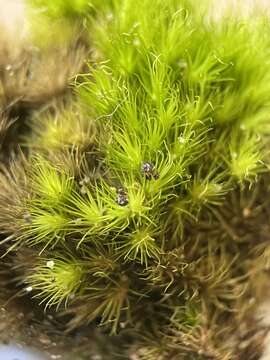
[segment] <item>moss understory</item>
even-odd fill
[[[199,6],[195,0],[75,0],[30,0],[29,4],[30,40],[18,48],[16,57],[12,55],[12,46],[0,50],[0,117],[1,170],[0,174],[1,292],[0,330],[2,340],[14,339],[43,348],[53,359],[74,360],[254,360],[260,358],[268,330],[255,315],[268,290],[270,263],[270,205],[269,144],[270,124],[270,23],[262,13],[244,19],[226,15],[217,22],[210,16],[206,0]]]

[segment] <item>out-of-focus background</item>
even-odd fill
[[[43,357],[43,355],[33,349],[27,349],[18,345],[14,344],[10,344],[12,345],[1,345],[0,348],[0,359],[3,360],[47,360],[47,358]]]

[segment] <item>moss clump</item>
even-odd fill
[[[149,0],[113,0],[105,3],[99,1],[65,2],[61,1],[35,2],[39,6],[44,5],[49,18],[68,18],[69,27],[84,23],[84,35],[89,34],[91,48],[87,72],[77,75],[73,83],[74,93],[36,113],[29,120],[29,132],[24,137],[25,158],[18,167],[14,165],[1,176],[0,207],[0,230],[8,236],[2,242],[3,251],[11,262],[18,291],[36,306],[44,307],[61,328],[74,335],[78,331],[89,340],[89,330],[101,325],[104,338],[112,334],[123,357],[131,360],[208,359],[224,360],[246,358],[256,342],[246,329],[255,323],[248,311],[255,308],[260,285],[253,282],[254,276],[261,275],[264,269],[256,264],[267,257],[267,236],[261,232],[257,243],[252,238],[262,223],[267,224],[264,215],[270,205],[263,199],[268,193],[269,143],[270,69],[268,60],[270,49],[269,22],[261,16],[242,20],[227,17],[216,23],[193,1],[170,0],[153,2]],[[78,360],[93,353],[80,344],[77,355]],[[30,249],[35,260],[26,258],[23,267],[20,253]],[[110,357],[117,359],[119,355],[115,349]]]

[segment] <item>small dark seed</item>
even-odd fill
[[[145,174],[146,181],[147,180],[152,180],[152,174]]]
[[[116,200],[118,204],[118,205],[122,206],[126,206],[128,204],[128,200],[126,195],[118,194],[117,196],[117,200]]]
[[[154,168],[153,164],[150,163],[150,162],[147,162],[143,163],[141,170],[142,168],[142,172],[147,173],[148,173],[152,172]]]
[[[118,195],[127,195],[126,191],[122,188],[119,188],[117,191]]]

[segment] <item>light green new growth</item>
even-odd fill
[[[49,258],[41,257],[31,271],[30,275],[26,277],[25,281],[27,285],[26,291],[34,291],[36,294],[32,297],[41,299],[40,305],[41,304],[45,303],[45,309],[55,305],[58,307],[64,302],[66,307],[68,303],[76,294],[77,296],[79,292],[85,277],[84,267],[74,258],[65,258],[58,254],[54,254],[54,258]]]

